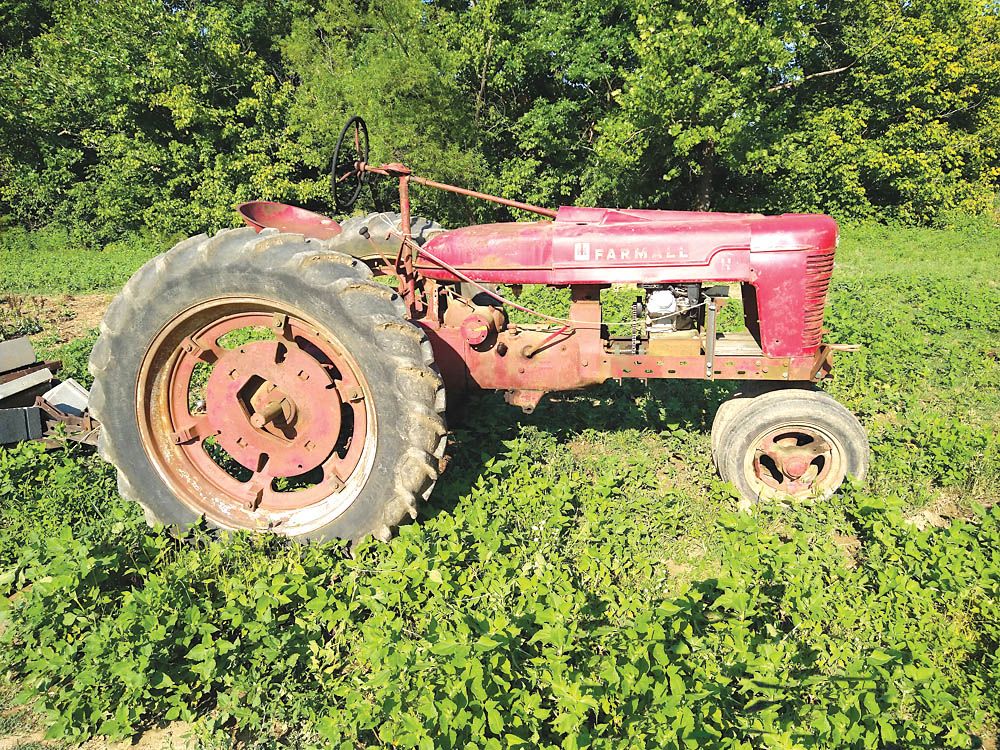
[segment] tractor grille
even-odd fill
[[[802,342],[804,348],[819,346],[821,339],[821,332],[825,303],[834,263],[834,250],[830,248],[813,253],[807,258],[806,265],[805,306],[803,337]]]

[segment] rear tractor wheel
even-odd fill
[[[729,410],[713,427],[714,460],[721,477],[735,486],[743,498],[752,501],[769,498],[782,500],[823,499],[830,497],[850,475],[862,481],[868,472],[869,447],[866,433],[857,418],[825,392],[793,388],[785,388],[742,399],[737,407]]]
[[[363,263],[299,235],[238,229],[186,240],[138,270],[109,308],[89,364],[95,380],[91,396],[92,409],[102,424],[101,453],[118,468],[120,493],[143,506],[149,521],[184,528],[203,515],[210,524],[223,529],[269,530],[301,540],[360,539],[370,534],[385,540],[432,490],[445,446],[444,391],[426,335],[405,318],[402,303],[390,289],[371,280],[371,272]]]

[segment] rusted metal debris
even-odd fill
[[[0,343],[0,445],[11,445],[21,442],[37,440],[51,446],[61,445],[67,440],[96,445],[100,425],[89,415],[87,407],[89,392],[72,378],[62,381],[54,375],[63,367],[60,361],[36,361],[36,355],[28,337],[21,337]]]

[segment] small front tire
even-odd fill
[[[718,433],[713,429],[715,464],[722,478],[734,485],[744,499],[755,501],[763,498],[786,499],[824,499],[832,495],[849,476],[862,481],[867,474],[869,463],[869,445],[865,430],[855,416],[825,392],[792,388],[769,392],[745,401],[727,415]]]

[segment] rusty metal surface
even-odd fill
[[[451,230],[431,239],[422,249],[416,266],[421,276],[444,281],[472,281],[480,283],[583,285],[678,283],[709,281],[741,282],[754,291],[746,297],[747,318],[755,326],[764,354],[772,358],[809,356],[818,350],[821,338],[819,334],[837,237],[836,226],[829,217],[792,215],[781,216],[690,214],[683,212],[616,212],[600,209],[562,209],[557,221],[482,225]]]
[[[476,351],[458,329],[432,326],[421,320],[434,347],[436,357],[449,382],[459,384],[464,381],[477,388],[502,390],[519,389],[550,391],[575,389],[604,382],[610,379],[686,379],[815,381],[817,372],[827,375],[826,359],[818,370],[815,357],[772,358],[763,356],[718,356],[708,373],[708,358],[703,354],[680,356],[618,354],[606,352],[595,331],[576,330],[572,335],[561,335],[553,345],[553,332],[520,330],[501,333],[498,343],[504,346],[484,352]]]
[[[831,349],[822,343],[822,319],[837,240],[837,226],[829,216],[798,214],[781,215],[564,207],[555,211],[419,177],[401,162],[373,166],[362,160],[354,163],[352,175],[376,174],[398,179],[401,217],[400,248],[394,262],[387,258],[385,272],[397,274],[399,291],[413,321],[424,327],[434,347],[436,361],[449,388],[474,387],[506,391],[508,401],[531,410],[545,391],[575,389],[617,378],[687,378],[816,381],[831,373]],[[705,282],[741,283],[748,334],[731,342],[714,331],[718,301],[709,299],[704,329],[678,347],[646,339],[622,351],[602,328],[599,290],[614,283],[664,284]],[[414,183],[530,211],[554,220],[469,226],[439,233],[420,248],[410,238],[410,185]],[[508,326],[502,313],[447,294],[440,282],[461,282],[481,288],[489,284],[542,284],[572,287],[572,304],[567,320],[535,313],[539,319],[557,325]],[[498,303],[533,312],[493,293]]]
[[[96,445],[99,426],[86,410],[87,391],[72,379],[60,384],[52,375],[63,367],[61,361],[32,362],[34,351],[27,339],[15,340],[18,346],[7,350],[8,358],[4,364],[21,364],[17,368],[0,374],[0,401],[2,416],[0,428],[0,444],[36,440],[49,447],[64,445],[67,440]],[[51,402],[45,398],[49,396],[58,403]]]
[[[412,175],[410,180],[419,184],[449,192],[488,201],[509,207],[523,210],[550,218],[556,218],[557,211],[518,201],[504,198],[468,189],[442,183],[418,176]]]
[[[217,361],[205,389],[207,429],[214,434],[218,443],[244,467],[255,469],[259,466],[273,478],[300,475],[317,467],[334,451],[340,432],[340,399],[330,372],[316,359],[297,346],[289,347],[275,340],[250,343],[224,353]],[[324,409],[306,409],[309,403],[324,403]]]
[[[63,444],[66,439],[91,445],[96,446],[100,428],[100,424],[87,413],[77,416],[61,410],[41,396],[36,398],[35,405],[44,415],[45,433],[46,439],[42,441],[48,446],[53,447]]]
[[[839,485],[843,478],[839,474],[839,458],[831,441],[815,428],[807,426],[785,426],[768,432],[755,441],[750,464],[754,480],[772,492],[797,497],[807,496]]]
[[[735,354],[723,347],[724,338],[710,359],[704,335],[696,354],[637,354],[617,351],[603,336],[599,326],[600,318],[599,288],[581,285],[574,288],[569,317],[582,324],[578,327],[554,326],[540,330],[514,326],[500,330],[487,348],[473,344],[459,322],[460,314],[449,312],[437,320],[433,314],[419,320],[434,347],[435,358],[449,388],[475,388],[517,392],[507,400],[529,409],[537,393],[582,388],[612,379],[688,379],[814,381],[829,375],[831,350],[822,346],[813,354],[790,357],[769,357],[760,352]],[[736,351],[748,351],[741,337]],[[461,307],[461,315],[468,315],[468,310]]]
[[[558,213],[554,210],[465,188],[436,181],[412,174],[408,166],[398,162],[388,163],[377,166],[362,161],[355,164],[355,168],[358,173],[367,173],[400,178],[406,178],[410,182],[452,193],[487,201],[551,218],[555,217]]]
[[[283,232],[298,233],[317,239],[329,239],[340,234],[341,230],[339,223],[329,217],[294,206],[270,201],[255,201],[237,205],[237,210],[244,222],[258,232],[266,228],[272,228]]]
[[[340,491],[361,471],[362,453],[369,441],[368,389],[354,360],[330,332],[291,309],[265,300],[222,297],[187,311],[166,326],[145,357],[140,371],[137,413],[145,450],[154,466],[181,500],[223,525],[267,527],[288,518],[287,512],[311,511],[315,523],[322,521],[317,507],[336,509]],[[228,334],[247,329],[270,329],[273,340],[253,341],[229,349],[222,342]],[[281,485],[281,479],[300,483],[293,491]],[[205,382],[203,396],[198,399],[198,382]]]

